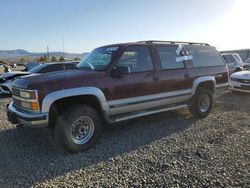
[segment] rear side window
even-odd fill
[[[69,70],[76,69],[76,65],[72,64],[67,64],[63,65],[66,66],[64,68],[65,70]]]
[[[184,68],[184,66],[183,61],[176,61],[177,56],[176,51],[178,47],[177,45],[173,45],[169,46],[159,46],[157,47],[157,51],[159,55],[161,65],[162,69],[175,69]]]
[[[48,66],[47,66],[45,70],[43,71],[47,72],[50,72],[59,71],[63,69],[62,64],[53,64]]]
[[[124,67],[129,67],[131,72],[143,72],[153,70],[153,64],[150,52],[148,47],[142,46],[131,46],[126,49],[119,60],[118,64],[116,65]]]
[[[227,64],[234,63],[235,61],[232,55],[223,55],[223,57],[225,60]]]
[[[193,57],[193,63],[194,67],[203,67],[220,66],[225,66],[224,62],[218,51],[213,47],[209,46],[208,46],[189,45],[185,46],[189,53],[189,55],[192,55]]]

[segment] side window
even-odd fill
[[[153,70],[153,64],[150,52],[148,47],[140,46],[131,46],[126,49],[119,60],[117,66],[128,67],[129,67],[131,72],[143,72]]]
[[[214,47],[210,46],[189,45],[188,45],[186,46],[185,46],[189,53],[189,55],[192,55],[193,57],[193,63],[194,67],[203,67],[220,66],[225,66],[224,62],[221,56],[217,50]]]
[[[64,66],[66,67],[63,69],[68,70],[76,69],[76,65],[72,64],[65,64]]]
[[[62,70],[62,64],[54,64],[47,67],[47,72],[51,72],[58,71]]]
[[[234,63],[235,61],[232,55],[223,55],[224,58],[227,64]]]
[[[184,66],[183,61],[176,61],[176,57],[177,57],[176,51],[178,47],[179,46],[173,45],[171,46],[161,46],[157,47],[157,51],[159,55],[161,65],[162,69],[175,69],[184,68]]]

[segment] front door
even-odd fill
[[[147,46],[134,45],[126,48],[117,62],[116,66],[123,67],[128,67],[131,73],[122,75],[118,78],[109,77],[109,94],[108,103],[110,110],[110,114],[114,115],[136,111],[141,109],[145,109],[145,105],[150,105],[149,103],[155,93],[157,93],[157,89],[156,84],[157,80],[154,80],[155,74],[154,63],[151,54],[150,48]]]

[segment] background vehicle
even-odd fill
[[[243,64],[243,68],[249,70],[250,66],[250,58],[248,58]]]
[[[243,62],[247,60],[249,57],[250,59],[250,49],[238,49],[240,50],[235,50],[225,51],[221,51],[221,53],[234,53],[238,54],[241,58]]]
[[[61,72],[57,72],[32,76],[32,75],[22,77],[13,81],[13,100],[8,107],[8,115],[9,119],[13,124],[20,123],[34,127],[43,126],[55,127],[55,137],[58,144],[63,146],[66,150],[73,153],[88,149],[95,143],[101,133],[103,120],[109,123],[114,123],[143,116],[186,107],[189,107],[191,113],[197,117],[205,117],[211,112],[213,105],[213,97],[216,89],[223,89],[227,86],[228,80],[228,74],[226,64],[218,51],[213,47],[203,43],[198,43],[158,41],[143,41],[133,43],[117,44],[101,47],[94,50],[76,66],[78,69]]]
[[[26,72],[22,71],[16,71],[5,73],[0,76],[0,92],[3,93],[10,94],[11,92],[11,83],[14,78],[27,75],[34,74],[40,74],[58,71],[64,70],[75,69],[77,64],[80,62],[67,62],[65,63],[46,63],[38,65]]]
[[[230,89],[234,91],[245,92],[246,92],[250,93],[250,71],[243,71],[235,73],[230,76],[230,82],[229,80],[230,85]]]
[[[236,53],[222,53],[222,55],[225,60],[229,70],[229,74],[231,74],[235,72],[238,72],[243,70],[243,63],[241,57]]]

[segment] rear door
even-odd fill
[[[161,69],[158,73],[159,79],[159,92],[164,93],[164,97],[165,95],[167,100],[168,99],[167,103],[176,103],[181,102],[189,98],[191,94],[191,91],[194,78],[194,72],[192,72],[192,56],[189,56],[186,51],[184,46],[178,45],[156,45],[155,50],[158,56],[158,61],[160,65]]]

